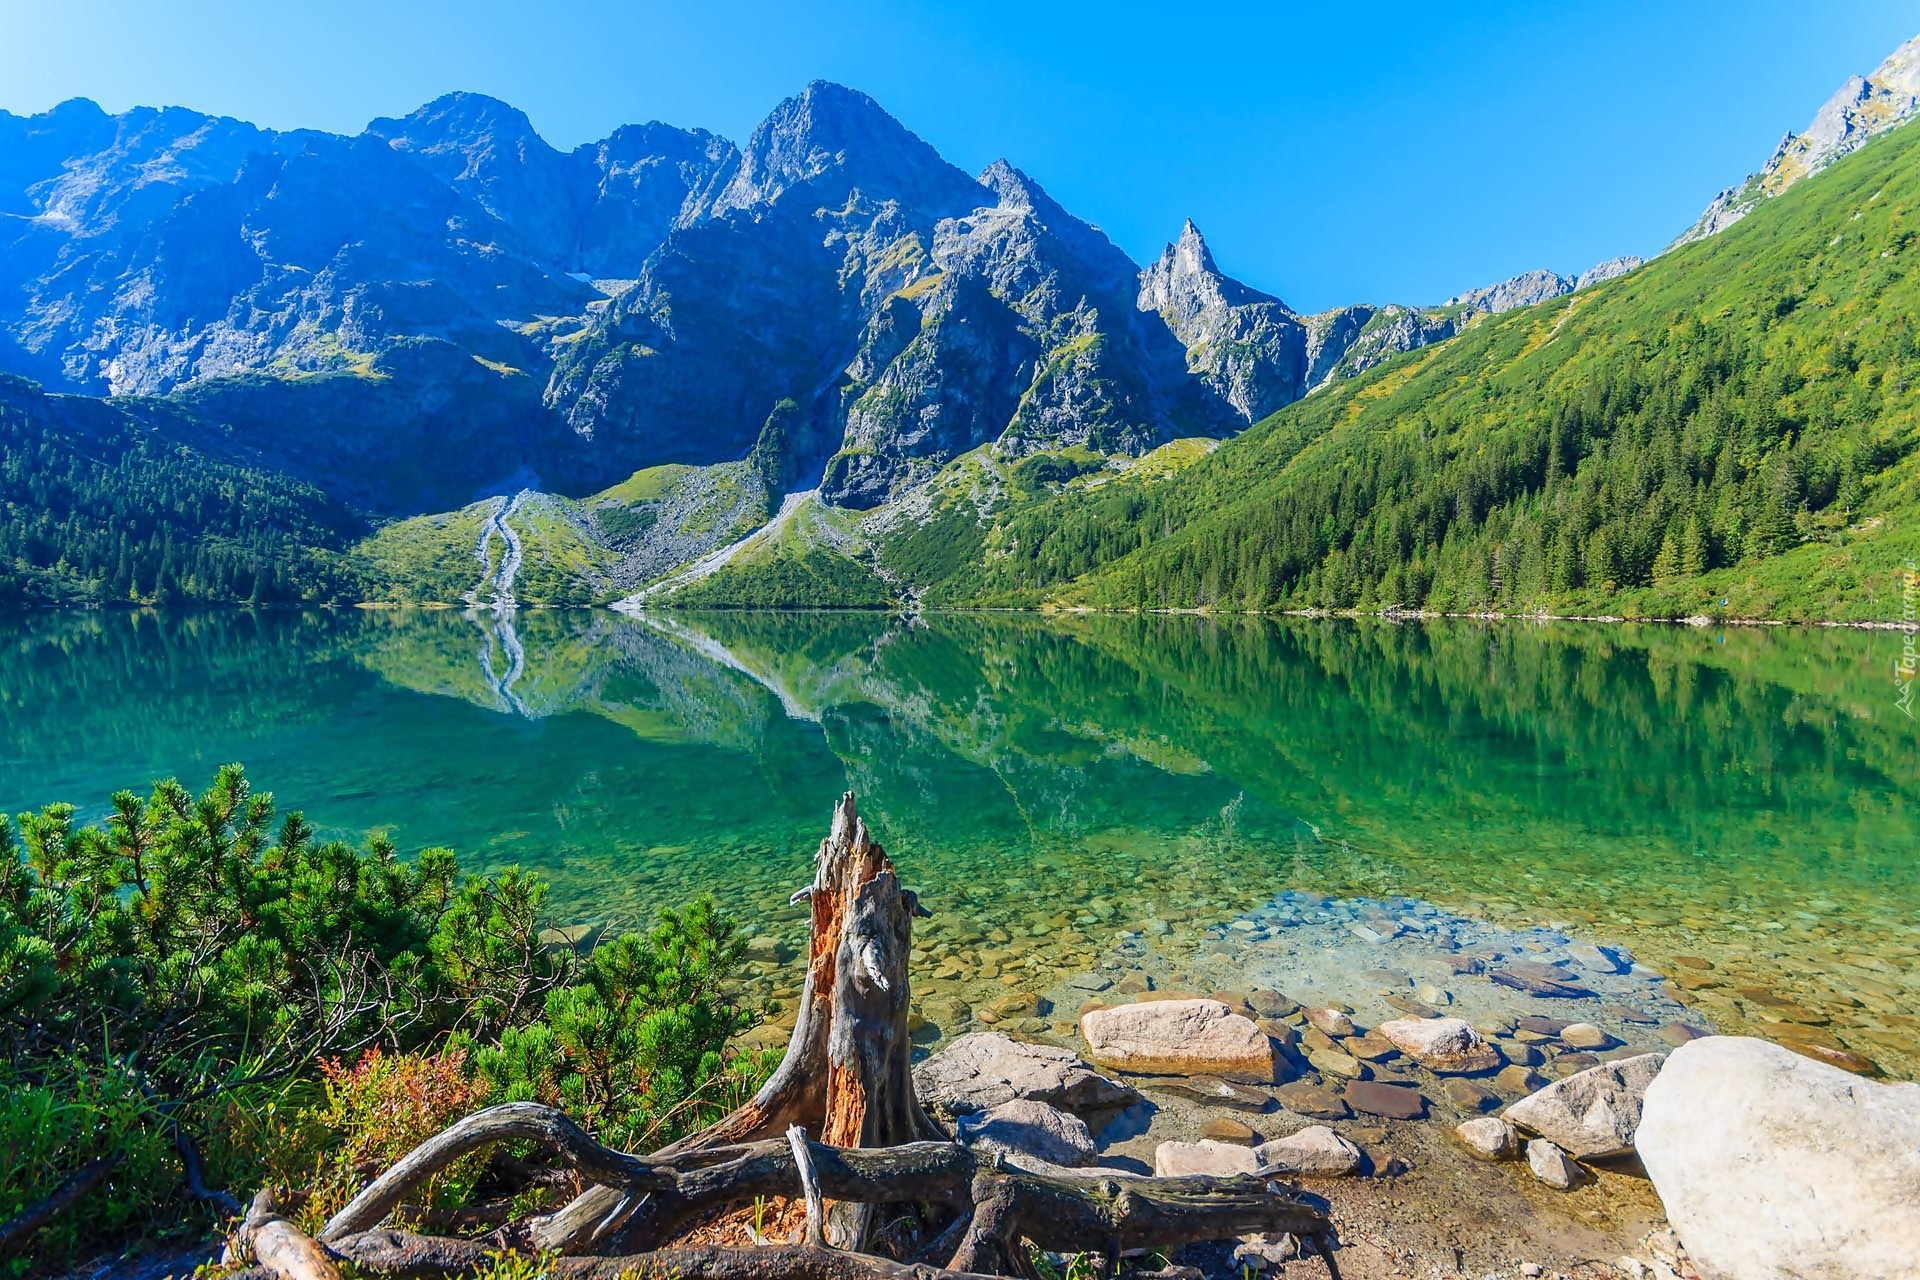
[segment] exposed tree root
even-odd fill
[[[605,1148],[553,1108],[522,1102],[469,1115],[408,1154],[338,1213],[319,1234],[326,1252],[379,1276],[438,1277],[470,1274],[486,1260],[488,1243],[376,1229],[409,1192],[465,1154],[502,1140],[535,1141],[592,1186],[563,1208],[516,1230],[539,1251],[561,1255],[551,1273],[568,1277],[673,1276],[735,1280],[775,1277],[864,1280],[1034,1274],[1030,1251],[1122,1253],[1259,1232],[1285,1232],[1316,1241],[1332,1272],[1331,1225],[1317,1210],[1256,1177],[1145,1179],[1106,1170],[1035,1172],[980,1155],[952,1139],[926,1114],[913,1090],[907,1022],[912,919],[925,913],[863,827],[850,792],[840,800],[810,888],[811,940],[796,1023],[784,1061],[753,1099],[711,1127],[643,1158]],[[748,1249],[673,1245],[696,1220],[724,1207],[775,1196],[806,1203],[806,1243]],[[248,1239],[260,1261],[294,1280],[331,1280],[323,1272],[280,1269],[314,1265],[299,1243],[322,1249],[256,1203]],[[914,1222],[914,1240],[923,1264],[903,1263],[869,1252],[876,1221]]]

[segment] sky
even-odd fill
[[[549,142],[567,148],[652,118],[744,139],[775,103],[818,77],[857,87],[970,172],[1004,156],[1144,263],[1193,218],[1224,270],[1306,312],[1359,301],[1427,303],[1538,266],[1569,274],[1618,253],[1652,254],[1686,227],[1713,195],[1760,165],[1783,132],[1800,129],[1849,74],[1866,72],[1920,28],[1920,4],[1870,0],[1611,0],[1607,3],[1274,3],[1244,5],[882,0],[764,3],[567,0],[563,3],[219,0],[0,0],[0,109],[26,114],[81,95],[116,111],[135,105],[181,105],[277,127],[352,132],[457,88],[488,93],[521,107]]]

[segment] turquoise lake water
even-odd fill
[[[927,937],[960,927],[1047,942],[1031,965],[1083,966],[1119,932],[1149,920],[1197,935],[1286,891],[1416,898],[1509,927],[1543,924],[1632,947],[1649,964],[1699,956],[1715,966],[1685,997],[1701,1018],[1726,1028],[1776,1025],[1779,1006],[1813,1011],[1813,1031],[1911,1077],[1920,1065],[1920,731],[1895,704],[1892,633],[1479,622],[1080,617],[687,614],[637,620],[601,611],[522,613],[509,623],[441,611],[332,613],[43,614],[0,621],[0,806],[11,812],[61,799],[98,814],[113,791],[169,775],[199,786],[229,760],[325,831],[356,839],[382,829],[407,850],[447,844],[477,869],[519,862],[547,874],[562,921],[630,921],[709,889],[761,931],[794,938],[805,925],[786,897],[806,879],[833,800],[852,787],[872,828],[937,913]]]

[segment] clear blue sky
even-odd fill
[[[1590,3],[1096,4],[842,0],[821,4],[562,0],[558,3],[250,0],[0,0],[0,108],[26,113],[81,95],[113,108],[174,103],[272,125],[352,132],[454,88],[483,91],[521,106],[548,140],[567,148],[626,122],[660,119],[743,138],[774,103],[816,77],[862,88],[955,162],[974,172],[1003,155],[1144,260],[1193,216],[1226,269],[1306,310],[1363,300],[1425,302],[1538,265],[1569,272],[1616,253],[1655,251],[1687,224],[1714,193],[1760,164],[1782,131],[1799,128],[1848,73],[1866,71],[1920,27],[1920,4],[1861,0],[1614,0]]]

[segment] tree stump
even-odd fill
[[[795,1124],[831,1146],[878,1148],[949,1137],[924,1111],[913,1088],[908,1028],[912,919],[927,914],[910,891],[904,890],[884,849],[872,840],[857,810],[855,793],[846,792],[836,806],[828,836],[816,851],[813,883],[794,897],[809,900],[811,915],[807,967],[795,1024],[783,1062],[754,1098],[713,1125],[656,1153],[657,1158],[780,1136]],[[650,1235],[645,1220],[634,1222],[645,1193],[596,1185],[535,1227],[533,1240],[541,1249],[568,1255],[593,1251],[631,1224],[623,1242],[636,1245]],[[829,1242],[851,1249],[864,1245],[875,1206],[834,1203],[828,1207]]]

